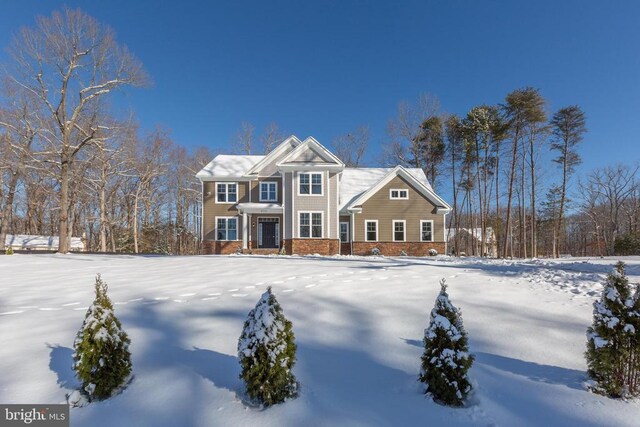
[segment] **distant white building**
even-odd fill
[[[31,250],[36,251],[40,250],[53,251],[57,250],[59,245],[59,237],[57,236],[24,235],[7,235],[5,241],[5,248],[11,247],[14,250]],[[77,252],[86,251],[84,240],[86,239],[79,237],[72,237],[70,240],[70,251]]]
[[[447,228],[446,232],[448,248],[449,252],[459,254],[463,253],[467,255],[481,255],[482,247],[482,228],[459,228],[458,245],[456,249],[456,228]],[[497,257],[497,240],[494,231],[492,227],[487,227],[484,234],[485,248],[485,255],[491,257]]]

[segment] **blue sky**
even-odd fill
[[[150,89],[127,89],[124,99],[147,130],[158,124],[170,129],[176,142],[189,147],[204,145],[215,151],[226,151],[242,120],[252,122],[259,130],[272,120],[288,133],[304,137],[312,135],[328,146],[334,137],[364,124],[371,128],[370,162],[378,157],[380,145],[388,140],[385,128],[402,100],[414,101],[422,92],[438,96],[444,111],[464,115],[473,105],[500,103],[509,91],[526,86],[537,87],[548,100],[550,112],[571,104],[579,104],[587,114],[589,132],[581,149],[584,160],[583,171],[617,162],[634,162],[640,158],[640,1],[510,1],[313,1],[230,1],[226,2],[146,1],[47,1],[24,0],[4,3],[0,19],[0,46],[7,46],[21,25],[33,25],[35,15],[48,14],[65,4],[82,9],[115,29],[120,42],[125,44],[142,60],[155,83]],[[4,50],[0,52],[0,63],[9,60]]]

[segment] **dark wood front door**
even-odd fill
[[[278,224],[277,222],[260,222],[261,232],[262,236],[260,247],[263,248],[277,248],[278,246],[276,238],[276,232]]]

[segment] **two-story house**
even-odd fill
[[[282,250],[288,254],[340,254],[369,255],[375,247],[384,255],[406,255],[425,256],[433,248],[439,253],[446,253],[445,218],[451,207],[434,192],[422,170],[398,166],[394,168],[350,168],[311,136],[303,141],[291,135],[267,155],[218,155],[196,175],[202,183],[202,237],[205,253],[224,254],[237,252],[274,253]]]

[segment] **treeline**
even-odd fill
[[[143,134],[133,118],[117,119],[107,97],[121,87],[145,86],[150,81],[141,63],[123,46],[116,43],[113,31],[79,10],[66,9],[51,16],[38,18],[35,27],[22,29],[10,46],[12,62],[5,65],[7,72],[2,82],[2,96],[0,100],[0,248],[4,247],[6,234],[60,235],[60,252],[68,252],[70,236],[86,236],[89,251],[109,252],[197,253],[199,245],[199,202],[201,187],[194,174],[211,159],[212,153],[203,148],[191,153],[173,142],[168,131],[159,128]]]
[[[547,101],[536,88],[521,88],[508,93],[503,102],[497,105],[481,105],[474,107],[463,117],[442,113],[435,97],[423,96],[414,104],[400,103],[397,117],[389,123],[390,142],[385,146],[383,162],[389,166],[397,164],[424,169],[433,187],[444,193],[450,188],[453,211],[449,218],[450,252],[505,257],[525,257],[572,255],[604,255],[640,253],[640,189],[637,176],[638,166],[618,165],[596,170],[584,176],[575,176],[575,169],[581,162],[581,143],[587,130],[587,117],[578,105],[569,105],[550,114]]]

